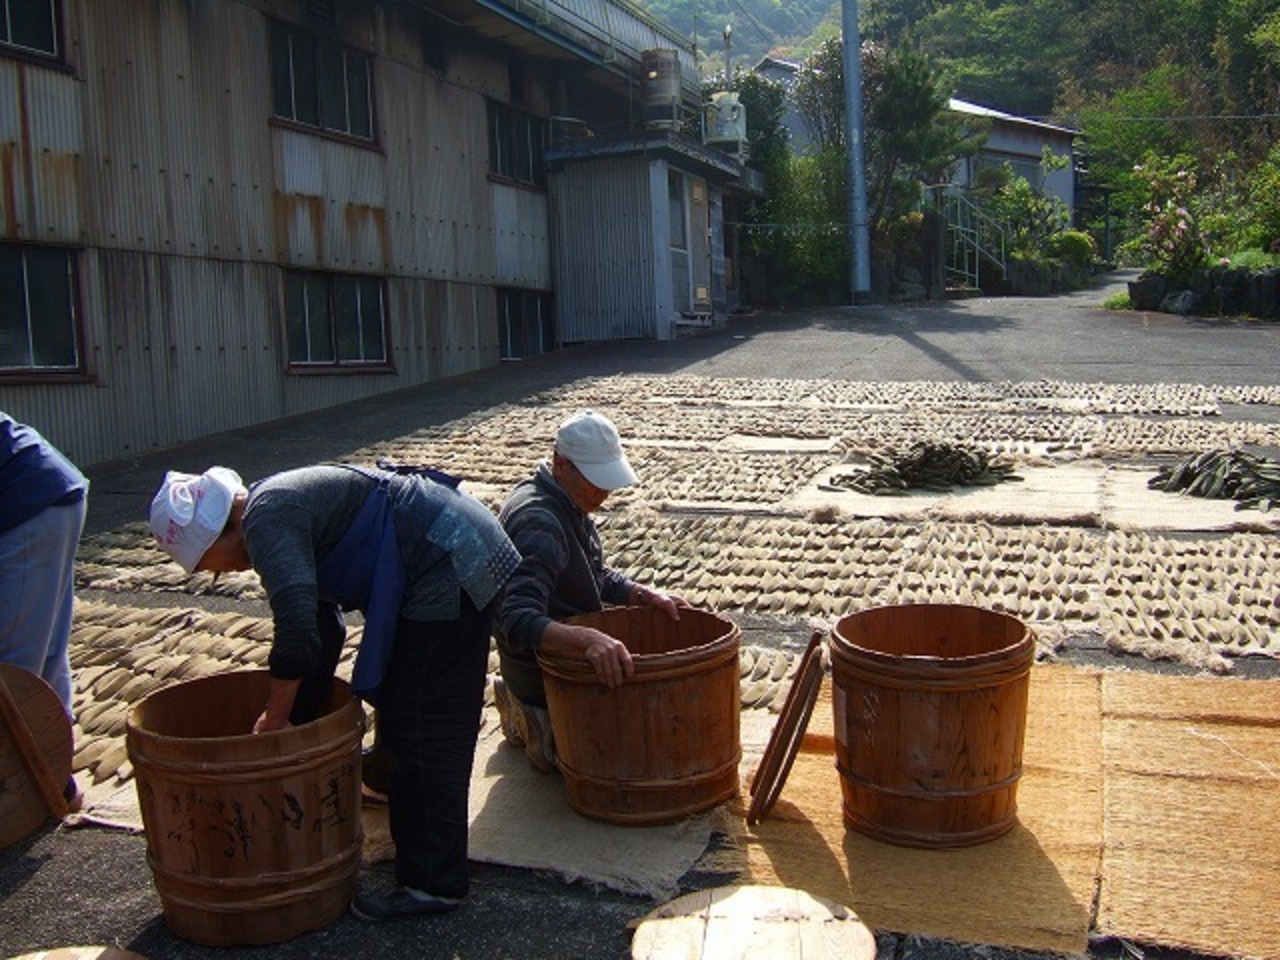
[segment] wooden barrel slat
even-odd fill
[[[134,769],[147,844],[147,856],[168,926],[179,937],[208,946],[272,944],[324,926],[341,916],[355,894],[362,840],[360,816],[362,709],[345,682],[335,679],[325,713],[313,722],[264,734],[249,733],[267,698],[270,680],[267,671],[253,670],[205,677],[160,690],[135,705],[127,715],[126,742]]]
[[[740,748],[739,654],[740,632],[733,622],[706,611],[685,608],[676,622],[652,607],[620,607],[574,618],[571,622],[593,626],[621,640],[633,654],[634,674],[620,687],[611,691],[597,680],[589,662],[557,654],[539,653],[553,732],[568,802],[574,810],[591,818],[622,825],[667,824],[715,806],[737,795]]]
[[[958,847],[984,842],[1007,832],[1016,822],[1016,790],[1021,774],[1030,670],[1034,655],[1034,636],[1024,624],[1007,614],[962,605],[912,604],[866,610],[843,617],[832,630],[833,706],[837,762],[841,783],[844,819],[849,828],[887,842],[918,847]]]

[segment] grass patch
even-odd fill
[[[1104,309],[1113,310],[1127,310],[1132,308],[1130,297],[1128,291],[1122,291],[1111,295],[1104,300],[1102,305]]]

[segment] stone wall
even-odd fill
[[[1219,266],[1194,271],[1186,283],[1176,283],[1159,273],[1145,273],[1129,284],[1130,303],[1134,309],[1166,312],[1184,315],[1250,316],[1269,319],[1280,318],[1280,268],[1254,271]]]

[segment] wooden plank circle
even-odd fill
[[[874,935],[852,910],[842,905],[793,888],[752,885],[733,885],[686,894],[655,909],[637,927],[632,944],[632,960],[774,960],[803,957],[807,960],[874,960],[877,951]]]
[[[73,739],[71,723],[56,692],[41,678],[12,664],[0,663],[0,848],[6,847],[25,837],[51,817],[61,818],[68,809],[62,793],[72,771]]]
[[[10,958],[10,960],[148,960],[144,955],[114,947],[98,945],[53,948],[37,951]]]

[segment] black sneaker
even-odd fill
[[[376,922],[428,914],[446,913],[455,909],[462,903],[461,898],[452,898],[411,891],[404,887],[396,887],[387,894],[363,893],[357,894],[350,907],[352,914],[360,920]]]

